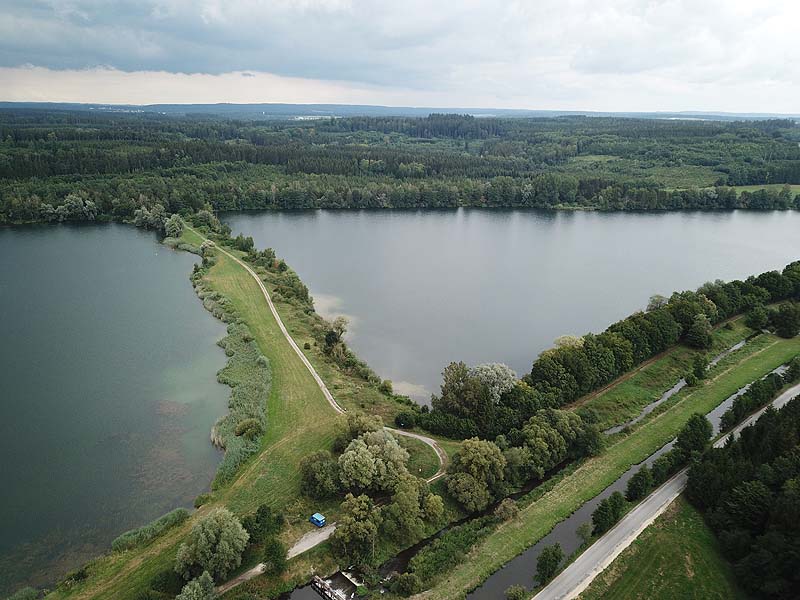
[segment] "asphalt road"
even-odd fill
[[[568,600],[576,597],[588,587],[595,577],[611,564],[618,555],[626,548],[673,502],[686,486],[688,470],[684,469],[658,488],[632,510],[614,527],[584,552],[535,596],[535,600]],[[730,436],[737,436],[741,430],[752,424],[767,410],[766,406],[746,419],[727,434],[714,443],[714,447],[722,447]],[[781,408],[800,393],[800,383],[783,393],[770,404],[776,408]]]

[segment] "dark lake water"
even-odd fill
[[[195,496],[208,488],[220,457],[209,441],[211,425],[226,409],[229,388],[216,383],[216,371],[224,365],[225,355],[214,343],[224,335],[224,326],[203,309],[188,280],[195,257],[160,246],[154,234],[119,225],[64,226],[0,228],[0,442],[3,465],[3,492],[0,496],[0,596],[22,583],[45,584],[108,548],[112,537],[181,505],[190,505]]]
[[[298,273],[314,295],[318,311],[326,316],[344,314],[352,318],[348,340],[354,348],[382,377],[394,380],[396,390],[424,400],[439,389],[441,371],[450,361],[462,360],[470,364],[494,361],[506,362],[521,375],[529,370],[532,360],[558,336],[596,331],[644,306],[652,294],[697,287],[709,279],[744,277],[800,259],[800,212],[621,213],[461,210],[446,211],[331,211],[238,213],[223,215],[234,231],[253,236],[258,247],[272,246]]]

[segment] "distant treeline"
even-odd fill
[[[607,210],[750,209],[798,208],[800,201],[790,188],[739,194],[728,186],[748,184],[800,184],[800,129],[792,121],[706,122],[587,117],[519,119],[476,118],[462,115],[434,115],[424,118],[358,117],[307,122],[239,121],[205,117],[171,118],[162,116],[31,110],[0,110],[0,223],[55,219],[45,204],[56,210],[72,193],[96,204],[96,218],[126,218],[141,206],[163,205],[168,212],[193,211],[208,203],[218,210],[328,208],[447,208],[461,206],[514,207],[583,207]]]
[[[469,369],[461,363],[454,363],[445,369],[441,394],[432,398],[432,409],[420,415],[418,423],[432,432],[457,438],[479,437],[490,440],[502,435],[513,446],[524,437],[522,429],[525,422],[540,409],[562,407],[606,385],[616,378],[680,341],[701,349],[710,347],[712,325],[755,308],[762,312],[764,304],[793,299],[800,300],[800,261],[788,264],[782,272],[772,271],[741,281],[707,283],[696,291],[675,292],[670,298],[654,297],[645,312],[638,312],[612,325],[599,335],[588,334],[580,338],[563,338],[556,347],[544,352],[534,361],[530,372],[514,385],[497,367],[490,377],[483,375],[482,368]],[[797,303],[788,305],[786,310],[776,311],[772,318],[776,322],[784,312],[792,324],[788,334],[795,335],[800,324],[800,311]],[[502,388],[497,388],[497,381],[508,381]]]

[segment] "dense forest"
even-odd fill
[[[690,468],[687,493],[691,502],[701,510],[720,541],[724,554],[734,563],[734,571],[741,586],[754,597],[787,599],[800,597],[800,468],[800,397],[796,397],[780,410],[769,409],[754,425],[745,429],[739,439],[721,448],[710,449]]]
[[[138,208],[162,205],[167,213],[189,213],[209,205],[215,210],[325,208],[441,208],[463,206],[493,207],[592,208],[607,210],[750,209],[800,208],[800,153],[800,127],[792,120],[734,121],[729,122],[605,117],[489,118],[436,114],[425,117],[356,117],[298,121],[244,121],[205,115],[182,117],[148,114],[32,109],[0,109],[0,222],[130,219]],[[769,186],[763,189],[739,189],[735,186]]]

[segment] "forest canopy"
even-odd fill
[[[179,117],[147,114],[31,109],[0,109],[0,222],[132,219],[136,210],[162,205],[166,213],[191,213],[208,204],[215,210],[331,208],[442,208],[463,206],[557,208],[593,208],[605,210],[750,209],[798,209],[800,177],[800,127],[792,120],[734,121],[702,121],[606,117],[478,118],[466,115],[433,114],[427,117],[357,117],[299,121],[248,121],[209,116]],[[763,189],[738,189],[734,186],[769,186]]]

